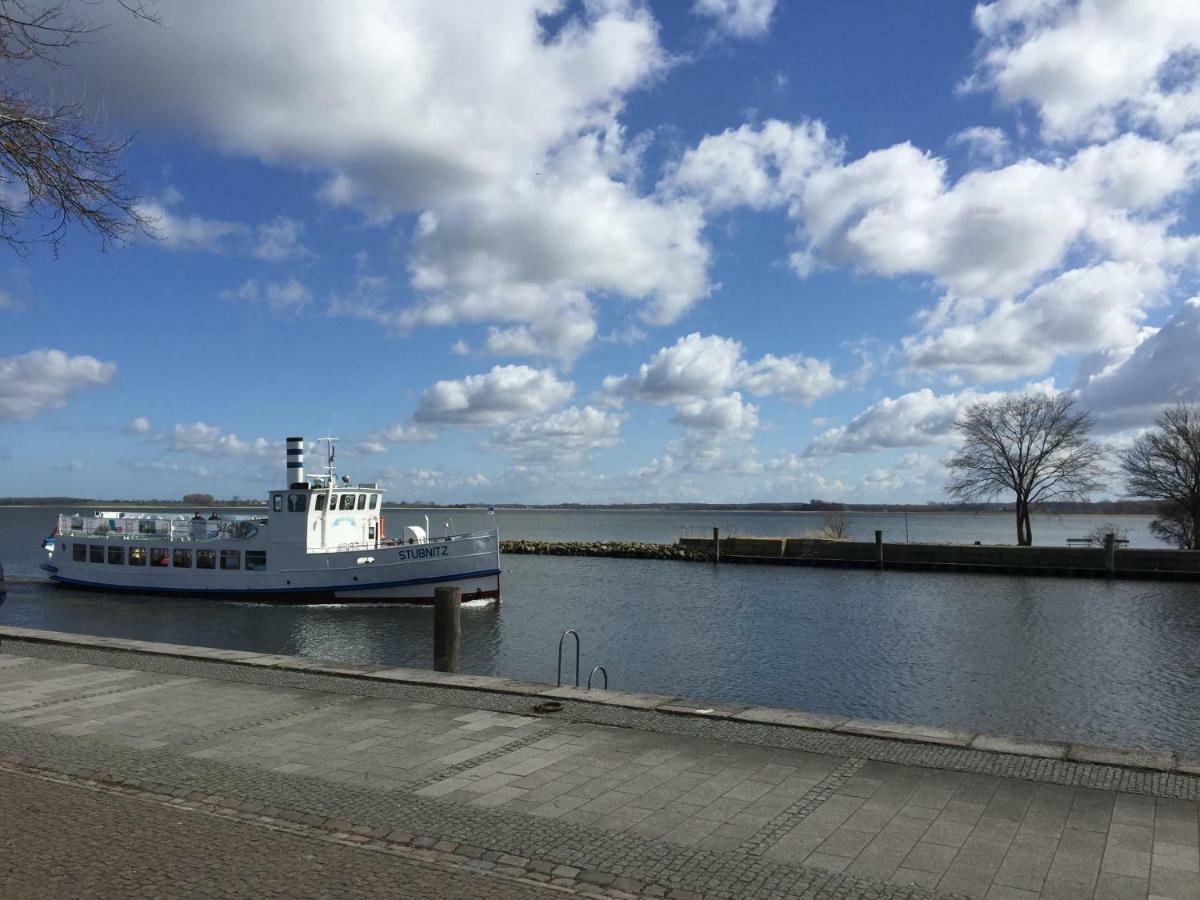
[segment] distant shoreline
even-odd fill
[[[946,516],[1013,515],[1012,509],[943,509],[891,507],[858,509],[850,507],[837,510],[817,509],[767,509],[751,507],[719,506],[694,507],[656,506],[633,507],[596,505],[548,506],[517,506],[495,505],[495,511],[507,513],[536,512],[565,513],[577,512],[714,514],[797,515],[828,515],[838,513],[858,515],[906,515],[914,517],[926,515]],[[157,509],[200,510],[224,509],[228,510],[269,511],[265,504],[244,505],[216,504],[208,506],[175,502],[137,501],[117,502],[85,499],[42,503],[0,503],[0,509],[51,509],[75,506],[121,511],[149,508]],[[1034,516],[1078,516],[1124,518],[1155,516],[1155,511],[1149,510],[1117,512],[1099,510],[1042,510],[1033,512]],[[485,512],[489,506],[403,506],[384,504],[382,511],[435,510],[447,512]]]

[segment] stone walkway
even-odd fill
[[[93,789],[119,790],[236,819],[238,826],[293,828],[362,845],[361,853],[417,853],[420,861],[577,891],[670,897],[926,897],[943,894],[988,898],[1200,898],[1199,780],[1192,776],[1012,756],[753,724],[567,702],[559,715],[532,715],[535,698],[424,685],[370,683],[334,674],[292,672],[5,640],[0,660],[0,760],[12,774],[53,772]]]

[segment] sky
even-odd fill
[[[132,139],[122,162],[154,234],[106,251],[87,231],[70,229],[57,254],[38,244],[21,254],[0,246],[0,494],[168,498],[195,491],[252,498],[283,485],[284,438],[338,436],[338,471],[386,486],[389,499],[443,502],[847,501],[916,503],[942,499],[956,419],[969,405],[1016,391],[1068,392],[1096,418],[1095,437],[1116,450],[1146,428],[1165,404],[1200,399],[1200,3],[1183,0],[997,0],[985,3],[803,2],[784,0],[417,0],[352,4],[158,0],[150,22],[111,2],[78,5],[78,16],[101,29],[59,69],[26,64],[5,74],[37,97],[80,97],[106,135]]]

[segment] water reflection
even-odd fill
[[[605,664],[613,687],[1043,737],[1196,752],[1200,735],[1200,585],[1184,584],[711,565],[635,560],[513,556],[505,559],[505,603],[463,607],[463,671],[553,682],[559,636],[564,628],[577,628],[582,636],[581,673]],[[388,606],[288,606],[88,594],[27,583],[13,585],[0,613],[1,624],[403,666],[431,666],[432,612],[429,608]]]

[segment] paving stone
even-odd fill
[[[1150,814],[1161,887],[1171,888],[1197,823],[1196,778],[702,715],[664,715],[645,709],[563,700],[568,718],[530,719],[527,697],[467,690],[453,682],[412,684],[328,675],[334,668],[235,667],[219,661],[195,662],[224,680],[139,669],[131,695],[87,698],[90,703],[40,730],[0,722],[0,758],[17,751],[46,765],[62,763],[125,776],[153,792],[234,799],[344,827],[363,842],[399,831],[419,847],[421,826],[444,840],[479,849],[478,865],[510,867],[504,856],[555,863],[550,872],[524,871],[577,885],[553,871],[561,865],[674,888],[733,896],[923,896],[936,874],[912,864],[938,865],[962,846],[935,889],[958,885],[977,898],[998,885],[979,882],[1028,839],[1053,844],[1062,833],[1064,855],[1058,876],[1072,875],[1071,865],[1099,867],[1107,851],[1143,852]],[[855,864],[836,862],[820,845],[853,821],[879,831]],[[142,750],[128,747],[133,700],[158,714],[171,707],[180,714],[168,726],[136,728]],[[95,730],[85,741],[52,730],[73,725]],[[1063,877],[1045,882],[1057,891],[1087,884]],[[626,804],[603,814],[582,808],[599,799],[598,807],[619,801]],[[156,654],[153,666],[180,667],[180,659]],[[198,751],[218,750],[212,759],[188,757]],[[1107,888],[1125,890],[1117,871]],[[290,764],[310,767],[292,772],[276,771]],[[95,668],[81,663],[73,678]]]

